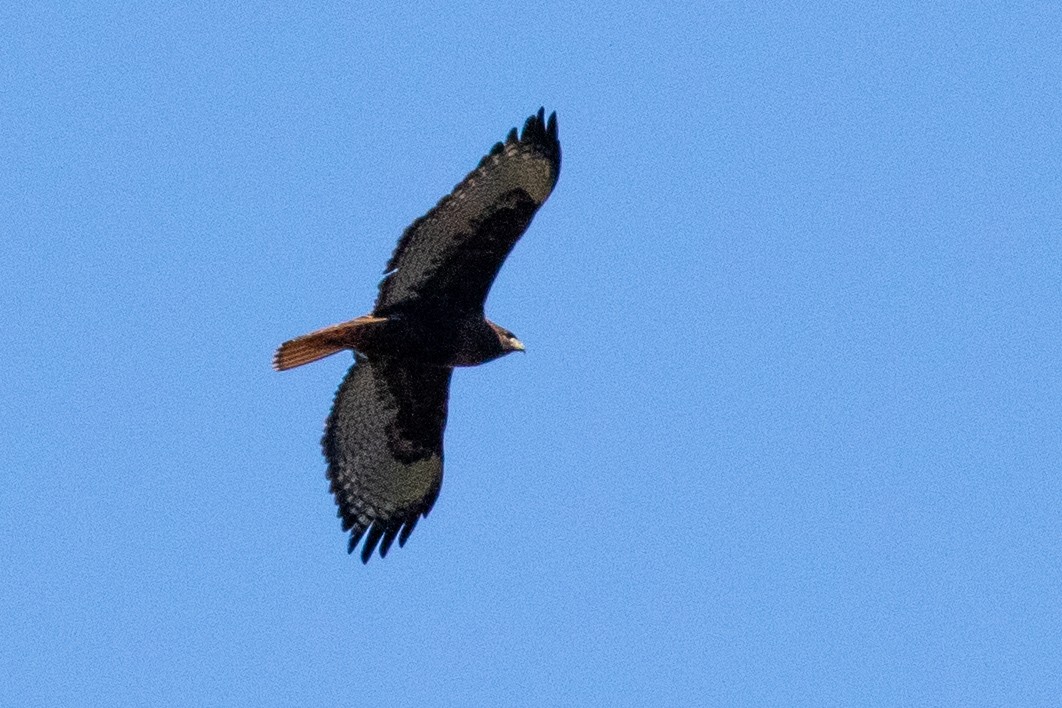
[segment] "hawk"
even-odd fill
[[[277,350],[272,364],[277,371],[301,366],[346,349],[353,350],[355,361],[337,390],[322,441],[328,476],[344,531],[349,531],[348,552],[353,553],[362,539],[361,560],[366,564],[376,548],[384,558],[396,539],[402,547],[420,518],[428,515],[439,493],[443,472],[443,442],[450,380],[455,367],[478,365],[525,348],[512,332],[484,318],[484,302],[502,264],[556,184],[562,160],[555,112],[546,120],[543,108],[527,119],[520,134],[514,127],[439,204],[406,228],[386,268],[372,313],[286,341]]]

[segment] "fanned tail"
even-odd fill
[[[278,371],[284,371],[316,361],[346,349],[358,349],[360,343],[365,341],[369,326],[386,322],[386,318],[363,316],[350,321],[330,326],[284,342],[276,351],[273,360],[273,368]]]

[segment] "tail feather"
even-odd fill
[[[358,348],[359,341],[364,340],[365,326],[385,322],[386,318],[363,316],[350,321],[330,326],[285,342],[277,349],[273,359],[273,368],[278,371],[283,371],[310,363],[347,349]]]

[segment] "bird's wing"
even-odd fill
[[[350,530],[349,552],[353,552],[367,531],[360,559],[367,563],[378,543],[381,557],[385,556],[396,537],[403,546],[420,517],[428,515],[440,489],[443,471],[443,433],[446,421],[448,392],[452,368],[426,366],[386,357],[369,360],[359,356],[338,389],[321,444],[328,463],[328,475],[344,530]]]
[[[431,210],[408,227],[402,236],[388,264],[374,311],[378,317],[407,312],[458,314],[482,312],[487,294],[503,262],[555,185],[559,174],[561,155],[555,112],[546,121],[541,108],[538,113],[528,118],[519,137],[514,127],[505,141],[496,144],[473,171]]]

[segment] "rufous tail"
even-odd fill
[[[386,318],[363,316],[347,322],[336,324],[284,342],[276,351],[273,360],[273,368],[278,371],[283,371],[316,361],[346,349],[357,348],[359,340],[363,340],[366,326],[386,322]]]

